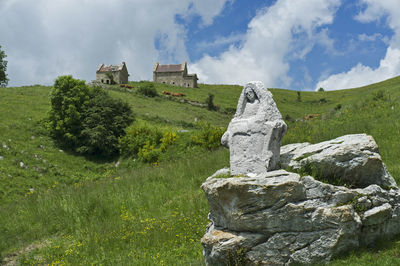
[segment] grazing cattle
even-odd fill
[[[186,95],[182,93],[181,93],[172,93],[171,95],[175,97],[182,97]]]
[[[125,87],[125,84],[120,84],[120,87]]]
[[[182,97],[186,95],[182,93],[177,93],[163,90],[162,93],[162,94],[167,95],[169,95],[175,97]]]
[[[305,116],[304,119],[306,120],[310,120],[314,118],[316,118],[320,115],[318,114],[309,114]]]

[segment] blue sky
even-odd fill
[[[265,86],[299,90],[314,90],[322,87],[327,90],[345,89],[364,85],[400,75],[400,1],[396,0],[263,0],[148,0],[0,0],[0,44],[7,55],[8,64],[9,86],[40,84],[51,85],[57,76],[67,74],[89,81],[95,79],[95,69],[100,63],[115,64],[126,61],[131,80],[151,80],[153,63],[170,64],[188,61],[190,72],[198,73],[199,83],[232,84],[243,84],[251,80],[262,80]]]

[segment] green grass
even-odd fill
[[[49,108],[49,87],[33,86],[32,87],[10,88],[1,88],[0,93],[0,154],[3,158],[0,162],[0,203],[12,202],[30,193],[30,189],[34,189],[36,192],[48,190],[62,183],[71,185],[77,182],[88,180],[95,180],[106,176],[112,168],[112,162],[98,161],[80,157],[60,150],[48,136],[42,124]]]
[[[20,257],[20,263],[32,264],[57,262],[72,264],[101,264],[114,265],[141,264],[150,265],[154,264],[171,265],[178,263],[182,265],[202,264],[202,248],[199,241],[207,224],[207,205],[205,197],[199,187],[210,173],[228,164],[226,150],[220,150],[215,152],[204,152],[177,162],[163,163],[156,167],[148,166],[135,170],[124,169],[112,177],[94,182],[87,182],[72,186],[60,186],[44,194],[33,194],[18,204],[11,204],[1,209],[10,215],[0,217],[0,251],[11,251],[9,247],[24,247],[35,241],[45,243],[44,247],[37,251]]]
[[[149,98],[135,94],[135,88],[129,92],[116,86],[110,92],[111,96],[121,98],[130,103],[139,121],[175,130],[184,129],[190,131],[180,135],[179,145],[172,145],[162,157],[159,166],[146,165],[131,159],[111,158],[102,160],[80,156],[59,149],[48,136],[43,126],[43,121],[49,108],[49,87],[35,86],[16,88],[1,88],[0,93],[0,158],[0,258],[15,259],[21,264],[92,264],[118,265],[133,264],[156,265],[203,265],[201,239],[207,223],[208,203],[199,185],[218,169],[228,165],[229,155],[228,150],[206,151],[196,147],[184,148],[191,134],[199,128],[194,118],[219,126],[227,126],[233,114],[221,112],[235,107],[242,87],[226,85],[200,85],[195,89],[156,84],[156,88],[159,93],[163,90],[185,93],[185,99],[204,102],[210,92],[215,95],[214,102],[223,110],[218,112],[161,97]],[[378,143],[382,157],[396,181],[400,182],[399,147],[400,119],[397,113],[400,107],[400,77],[358,89],[329,92],[301,92],[300,103],[295,91],[271,89],[277,104],[288,125],[288,131],[283,140],[283,144],[306,141],[314,143],[353,133],[366,133],[372,135]],[[391,265],[400,264],[399,253],[400,238],[376,244],[374,249],[364,248],[332,261],[331,265]],[[318,118],[307,120],[302,119],[309,114],[319,114]],[[121,164],[116,169],[115,164],[119,159]],[[140,83],[131,82],[136,88]],[[12,253],[20,254],[13,258]]]

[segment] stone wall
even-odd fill
[[[113,76],[113,78],[117,85],[118,84],[127,84],[128,82],[128,74],[121,71],[117,72],[108,72],[111,73]],[[110,78],[108,77],[108,73],[97,73],[96,76],[96,81],[106,84],[111,84]]]
[[[167,84],[172,85],[184,87],[190,87],[194,88],[197,87],[197,80],[195,76],[185,76],[184,73],[180,72],[164,72],[160,73],[154,73],[153,77],[153,81],[157,83]]]
[[[104,71],[105,70],[101,68],[104,67],[104,64],[101,64],[96,72],[96,81],[100,83],[107,84],[111,84],[111,80],[109,76],[111,74],[115,83],[118,84],[127,84],[129,75],[125,64],[123,61],[122,65],[116,66],[105,66],[106,69],[112,67],[114,68],[114,70]]]

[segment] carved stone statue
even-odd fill
[[[279,167],[281,140],[286,131],[287,127],[273,99],[272,95],[264,86],[262,82],[257,81],[247,83],[244,87],[239,99],[236,112],[221,140],[222,144],[230,149],[230,163],[231,175],[238,175],[252,173],[257,174],[278,169]]]

